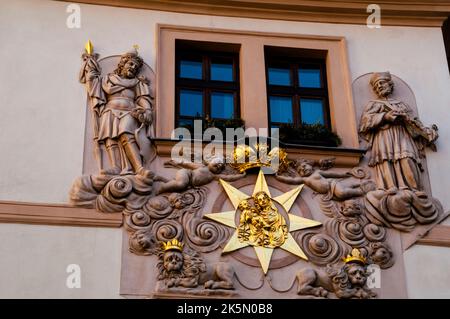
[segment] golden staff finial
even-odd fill
[[[87,53],[87,54],[91,55],[93,52],[93,45],[91,41],[89,40],[88,40],[85,45],[85,49]]]
[[[134,48],[137,50],[139,50],[139,48],[140,48],[138,44],[134,44],[133,47]]]

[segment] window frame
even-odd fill
[[[272,126],[278,126],[286,123],[280,122],[272,122],[271,117],[271,113],[270,96],[283,96],[292,98],[292,107],[293,123],[288,123],[298,128],[302,124],[300,99],[322,99],[323,102],[322,107],[324,126],[330,130],[332,129],[330,113],[329,96],[326,69],[326,63],[325,59],[319,58],[305,57],[304,54],[297,56],[292,56],[292,53],[284,55],[280,52],[274,54],[265,49],[265,64],[266,84],[268,115],[267,120],[269,131]],[[300,87],[299,69],[314,69],[320,69],[321,88],[312,88]],[[286,68],[290,69],[291,86],[276,85],[269,83],[269,68]],[[283,48],[277,48],[279,52]]]
[[[202,108],[203,114],[201,118],[203,121],[207,119],[228,120],[228,118],[213,118],[211,115],[212,111],[211,96],[213,92],[226,93],[232,93],[234,97],[233,116],[231,119],[236,119],[240,118],[240,81],[239,58],[239,52],[219,51],[215,49],[210,50],[201,48],[196,48],[196,42],[188,43],[189,49],[185,49],[186,44],[181,48],[176,46],[175,53],[175,108],[174,127],[179,127],[180,120],[184,119],[188,119],[192,120],[199,119],[198,117],[188,116],[181,115],[180,100],[180,93],[183,89],[188,90],[201,91],[203,94],[203,103]],[[232,62],[233,81],[225,81],[211,80],[211,65],[218,60],[227,60]],[[180,78],[181,60],[193,60],[202,62],[202,79]]]

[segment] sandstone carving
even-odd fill
[[[366,207],[372,221],[377,224],[398,229],[402,231],[411,231],[417,223],[422,224],[428,224],[436,220],[438,216],[438,209],[433,202],[423,190],[422,174],[423,170],[422,161],[425,156],[424,150],[426,146],[436,150],[434,143],[438,137],[437,126],[426,127],[414,116],[411,108],[405,103],[390,98],[395,86],[389,72],[373,73],[370,83],[378,99],[369,102],[362,115],[359,129],[360,135],[369,143],[370,155],[368,166],[374,167],[378,189],[368,193],[366,197]]]
[[[337,240],[327,234],[314,232],[301,232],[296,236],[302,247],[309,260],[313,263],[317,265],[324,266],[333,263],[337,262],[341,257],[343,253],[343,248]]]
[[[366,217],[364,206],[362,204],[362,199],[355,198],[339,203],[321,200],[321,206],[322,210],[326,216],[331,218],[324,222],[326,233],[336,240],[344,253],[348,253],[354,246],[364,252],[369,262],[378,265],[382,268],[388,268],[393,265],[394,259],[392,252],[388,244],[385,243],[386,237],[386,229],[382,226],[372,223],[370,219]]]
[[[152,136],[153,112],[153,106],[148,81],[143,77],[138,76],[139,71],[143,64],[143,60],[138,54],[135,47],[128,52],[122,55],[116,69],[113,73],[103,75],[97,60],[98,55],[88,51],[82,55],[83,62],[80,72],[80,82],[85,84],[94,120],[94,143],[96,143],[96,155],[102,174],[123,175],[136,173],[145,176],[149,172],[143,167],[141,149],[141,145],[150,143],[148,139]],[[101,168],[101,149],[103,145],[106,149],[110,165],[110,168]]]
[[[154,174],[144,167],[143,159],[147,156],[150,148],[153,129],[153,104],[148,81],[138,74],[143,64],[143,59],[138,55],[136,47],[122,55],[116,68],[113,73],[103,74],[98,60],[98,54],[93,53],[92,45],[89,41],[86,47],[86,51],[82,56],[83,61],[79,76],[79,81],[85,85],[93,121],[94,137],[94,151],[100,175],[85,175],[76,179],[70,191],[70,200],[72,204],[89,208],[94,208],[103,212],[121,212],[124,208],[133,209],[138,209],[147,201],[152,189]],[[105,150],[108,156],[109,167],[103,167],[103,154]]]
[[[410,231],[414,228],[416,224],[429,224],[435,221],[438,217],[440,204],[431,198],[423,191],[412,190],[407,188],[402,189],[392,188],[388,190],[380,189],[368,193],[365,198],[365,206],[368,213],[367,217],[375,224],[397,229],[401,231]]]
[[[81,207],[94,208],[99,211],[107,213],[112,212],[121,212],[126,208],[131,210],[141,208],[150,197],[152,192],[153,178],[153,174],[147,174],[147,176],[137,175],[126,175],[122,176],[104,175],[84,175],[77,178],[72,185],[69,196],[71,203]]]
[[[176,288],[195,288],[200,287],[204,289],[216,289],[233,290],[234,286],[233,282],[234,270],[232,266],[227,263],[219,262],[211,265],[205,263],[199,254],[193,250],[183,248],[184,244],[175,239],[164,243],[158,255],[159,261],[157,266],[159,271],[158,281],[159,281],[158,291],[170,290]]]
[[[223,179],[227,181],[233,181],[245,177],[245,173],[235,174],[224,174],[225,166],[225,159],[217,156],[212,158],[205,164],[186,162],[181,161],[177,162],[171,160],[165,163],[166,166],[178,168],[175,179],[171,180],[163,179],[164,183],[161,184],[157,192],[159,194],[167,192],[178,192],[183,191],[191,187],[199,187],[208,184],[214,180]]]
[[[380,242],[376,242],[374,243],[370,243],[368,249],[368,254],[369,258],[372,262],[373,263],[378,265],[383,269],[389,268],[393,265],[395,260],[393,254],[393,253],[389,246],[385,243]]]
[[[378,187],[386,189],[394,188],[408,188],[414,190],[422,190],[421,173],[421,160],[424,156],[423,150],[425,146],[432,146],[438,137],[436,125],[430,128],[423,125],[418,118],[414,116],[411,108],[406,103],[388,98],[394,91],[394,84],[389,72],[373,73],[370,82],[379,100],[370,101],[366,107],[361,118],[359,131],[362,137],[369,142],[371,151],[369,162],[369,166],[375,168],[377,183]]]
[[[211,221],[202,218],[201,211],[206,200],[207,192],[205,188],[192,188],[182,193],[163,194],[149,198],[147,202],[138,210],[124,210],[125,220],[125,226],[130,233],[129,245],[132,252],[139,255],[151,255],[155,254],[159,248],[159,242],[163,242],[175,239],[185,242],[190,247],[200,252],[205,253],[213,251],[219,247],[226,239],[229,234],[226,228]]]
[[[364,195],[366,192],[365,187],[371,187],[371,183],[369,182],[362,183],[361,181],[354,181],[348,177],[355,177],[362,180],[365,176],[362,171],[338,172],[314,169],[312,162],[304,159],[302,159],[295,162],[295,166],[298,174],[298,176],[285,176],[278,173],[274,176],[282,182],[292,184],[305,184],[317,193],[325,195],[328,199],[343,200]]]
[[[150,268],[155,294],[178,296],[236,296],[245,290],[273,289],[277,293],[287,293],[298,284],[297,295],[324,298],[373,298],[377,296],[367,285],[368,265],[378,265],[382,270],[394,266],[394,252],[389,243],[387,228],[408,232],[420,224],[430,224],[437,221],[442,212],[441,204],[427,193],[423,182],[425,147],[436,150],[437,126],[425,127],[406,103],[391,98],[394,87],[390,72],[374,73],[369,83],[378,97],[368,103],[361,117],[359,133],[368,143],[368,163],[348,170],[334,169],[335,158],[325,158],[315,161],[304,159],[289,159],[286,150],[262,143],[236,146],[227,161],[222,156],[214,156],[200,162],[171,160],[165,162],[164,167],[176,170],[175,177],[157,176],[148,167],[154,128],[154,107],[149,82],[139,74],[144,63],[136,48],[122,55],[114,71],[109,73],[101,69],[106,66],[93,51],[90,41],[83,56],[79,79],[86,87],[94,133],[94,153],[98,166],[97,175],[83,175],[75,180],[70,191],[71,204],[109,213],[123,213],[125,227],[129,234],[129,252],[156,261],[157,277]],[[274,288],[269,271],[293,264],[287,252],[314,266],[300,269],[288,290]],[[261,169],[251,195],[238,189],[250,185],[240,180],[257,168],[275,172],[274,178],[280,182],[299,186],[272,198],[271,191],[278,183],[269,186]],[[239,279],[231,262],[215,262],[220,251],[250,267],[262,267],[262,278],[258,284],[246,285]],[[317,200],[323,216],[317,221],[303,211],[307,204],[297,202],[299,210],[290,212],[304,185],[314,192],[308,200]],[[217,207],[234,207],[223,212],[211,211],[208,184],[219,179],[228,197],[228,204],[216,199]],[[251,245],[256,255],[243,249]],[[163,166],[156,160],[154,171]],[[102,160],[105,152],[109,165]],[[280,252],[273,253],[274,248],[281,248]],[[274,275],[275,280],[286,276]],[[238,181],[234,186],[226,182]],[[274,193],[283,191],[281,186]],[[244,269],[246,275],[252,270]]]
[[[343,298],[368,299],[377,297],[375,293],[366,286],[367,277],[370,275],[367,270],[365,260],[357,249],[354,249],[351,256],[346,257],[344,266],[328,265],[324,273],[311,268],[306,268],[301,270],[297,273],[298,287],[297,293],[300,295],[310,295],[318,297],[324,297],[328,298],[332,297]]]

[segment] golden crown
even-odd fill
[[[241,173],[242,173],[249,169],[257,167],[271,167],[276,171],[279,166],[287,165],[288,161],[287,158],[287,154],[285,150],[277,147],[274,148],[268,152],[268,145],[264,143],[256,143],[253,147],[246,145],[239,145],[235,147],[232,160],[230,166],[236,169]],[[278,167],[272,167],[272,160],[278,160]]]
[[[182,250],[184,245],[185,244],[179,241],[175,238],[174,239],[170,241],[164,242],[162,244],[164,251],[173,250],[183,251]]]
[[[346,263],[351,263],[351,262],[363,264],[363,265],[366,264],[366,259],[361,253],[359,249],[355,248],[353,248],[351,254],[352,255],[347,255],[347,257],[343,258],[343,261]]]

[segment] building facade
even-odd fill
[[[2,103],[0,189],[0,252],[0,298],[168,298],[172,297],[257,298],[327,297],[334,298],[450,298],[450,264],[449,183],[450,130],[447,126],[450,78],[442,26],[450,11],[448,1],[382,2],[368,9],[369,1],[254,1],[211,3],[199,1],[43,1],[20,0],[0,3],[3,71],[0,75]],[[233,161],[244,155],[246,163],[219,160],[217,154],[197,160],[210,145],[210,137],[194,130],[194,120],[213,127],[245,127],[250,137],[272,137],[265,142],[272,151],[266,158],[248,156],[261,150],[253,143],[228,148]],[[351,283],[349,291],[314,284],[316,277],[332,278],[355,270],[370,284]],[[172,131],[181,126],[192,136],[181,144]],[[274,158],[279,165],[268,174],[260,173]],[[177,259],[182,271],[170,270],[169,260]],[[188,260],[198,275],[186,275]],[[281,143],[277,140],[271,128],[279,128]],[[176,152],[185,162],[173,158]]]

